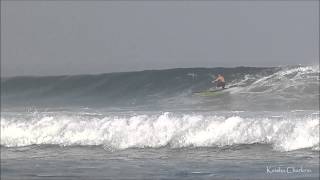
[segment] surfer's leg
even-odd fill
[[[218,82],[217,85],[217,87],[223,87],[221,88],[225,89],[225,83],[223,82]]]
[[[222,83],[220,81],[217,83],[217,87],[222,87]]]

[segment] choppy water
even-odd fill
[[[1,176],[6,179],[146,179],[304,179],[319,179],[319,66],[296,66],[294,67],[260,68],[220,68],[206,69],[202,68],[149,71],[95,75],[44,77],[19,77],[1,79],[1,101],[2,105],[1,118]],[[219,95],[211,97],[196,96],[192,92],[209,89],[213,86],[210,82],[216,73],[224,74],[229,88]]]

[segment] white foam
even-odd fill
[[[159,147],[166,146],[175,148],[193,146],[222,146],[240,144],[251,144],[256,143],[271,144],[276,150],[285,151],[289,151],[304,148],[308,148],[319,149],[319,122],[317,118],[309,116],[302,119],[282,118],[262,118],[258,119],[248,118],[244,118],[237,116],[228,117],[218,116],[190,115],[177,115],[170,113],[164,113],[159,115],[138,115],[126,117],[110,116],[102,118],[95,117],[75,116],[65,116],[61,115],[51,116],[46,115],[42,117],[37,116],[27,119],[1,118],[1,145],[10,147],[19,146],[25,146],[35,144],[55,144],[64,146],[75,145],[102,145],[116,149],[123,149],[133,147]]]
[[[319,87],[319,66],[301,66],[297,67],[284,67],[280,70],[270,75],[261,77],[262,76],[247,75],[241,80],[237,82],[230,83],[230,86],[238,86],[238,89],[234,88],[231,93],[260,93],[258,94],[265,93],[269,94],[272,93],[276,93],[283,94],[286,90],[290,91],[288,93],[290,96],[297,95],[300,97],[303,96],[311,96],[318,95],[317,87]],[[307,87],[315,89],[310,91],[304,92],[309,88]],[[314,93],[309,94],[313,91]]]

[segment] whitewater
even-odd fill
[[[21,169],[30,169],[21,171],[21,176],[26,176],[30,179],[41,179],[46,176],[55,179],[79,179],[79,171],[84,168],[88,179],[122,179],[126,177],[156,179],[231,179],[235,177],[242,179],[257,179],[262,177],[266,179],[318,179],[319,172],[319,66],[298,66],[269,67],[203,68],[187,68],[87,75],[35,77],[10,77],[1,79],[1,150],[2,166],[11,165],[21,161]],[[218,73],[223,74],[229,88],[216,96],[208,97],[199,96],[194,93],[216,88],[211,82]],[[266,166],[275,168],[293,167],[303,169],[305,173],[292,174],[280,173],[267,174]],[[4,169],[3,171],[10,180],[11,171]],[[69,177],[62,177],[60,172],[64,172]],[[42,172],[36,171],[38,167],[43,167]],[[35,173],[29,176],[30,171]]]
[[[148,147],[153,148],[157,148],[166,146],[171,148],[190,147],[206,147],[215,146],[219,147],[240,144],[252,144],[257,143],[266,144],[270,144],[277,150],[287,151],[294,150],[301,148],[308,148],[319,149],[319,114],[312,114],[303,118],[290,117],[250,118],[242,118],[238,116],[225,117],[221,116],[185,115],[176,116],[170,113],[164,113],[160,115],[138,115],[129,117],[113,116],[100,118],[96,117],[68,116],[48,116],[35,115],[28,120],[10,119],[1,119],[1,145],[9,147],[48,144],[52,144],[64,146],[87,145],[101,145],[109,148],[118,149],[132,148],[134,147],[143,148]]]

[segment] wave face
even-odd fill
[[[269,144],[273,146],[275,150],[284,151],[289,151],[304,148],[311,148],[315,150],[319,150],[319,114],[297,117],[285,116],[281,118],[254,117],[256,118],[233,116],[199,115],[193,114],[182,114],[164,113],[156,115],[107,116],[102,117],[96,116],[95,117],[74,115],[41,115],[32,113],[30,116],[18,116],[1,118],[1,145],[9,147],[49,144],[64,146],[85,145],[101,145],[107,148],[114,149],[123,149],[136,147],[141,148],[150,147],[148,148],[168,147],[173,148],[190,147],[220,147],[244,144]]]
[[[319,66],[296,66],[294,67],[260,68],[248,67],[226,68],[213,68],[209,69],[201,68],[172,69],[168,70],[155,70],[136,72],[103,74],[99,75],[60,76],[48,77],[16,77],[1,79],[1,97],[3,106],[15,106],[20,105],[24,106],[61,105],[76,105],[87,106],[91,105],[104,106],[130,106],[149,105],[161,107],[193,106],[206,107],[210,109],[256,109],[260,110],[277,109],[318,109],[319,105]],[[192,92],[206,90],[214,86],[211,82],[214,76],[219,73],[224,74],[228,86],[234,87],[226,91],[224,95],[212,98],[194,97]]]

